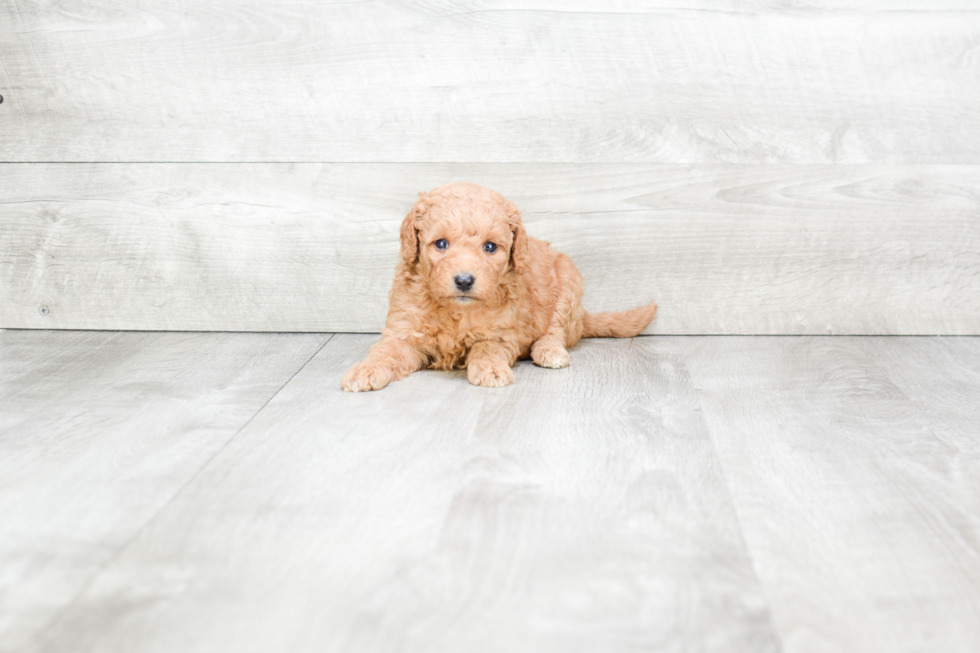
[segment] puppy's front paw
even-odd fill
[[[512,368],[504,363],[489,361],[478,361],[467,361],[467,369],[468,379],[471,384],[486,387],[503,387],[512,384],[514,379],[514,374]]]
[[[562,346],[555,344],[532,347],[532,360],[537,366],[553,369],[558,369],[567,367],[570,362],[570,356],[567,350]]]
[[[350,392],[361,392],[381,389],[392,381],[393,375],[390,369],[364,363],[359,363],[351,368],[344,376],[342,382],[342,390]]]

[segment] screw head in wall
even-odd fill
[[[39,307],[38,311],[42,316],[46,316],[49,312],[49,307],[43,305]]]
[[[0,104],[4,103],[3,102],[3,97],[4,96],[0,95]]]

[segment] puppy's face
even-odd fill
[[[417,223],[419,270],[427,281],[431,295],[441,302],[463,308],[483,304],[498,305],[503,299],[500,279],[511,270],[511,252],[515,235],[509,222],[506,207],[499,203],[440,202],[437,198]]]

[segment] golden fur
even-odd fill
[[[567,349],[583,337],[635,337],[654,318],[656,303],[623,312],[590,314],[581,307],[582,277],[570,259],[544,242],[526,235],[518,207],[494,191],[469,183],[454,183],[423,193],[401,224],[400,261],[396,269],[386,324],[380,341],[372,347],[366,359],[346,372],[341,385],[347,391],[377,390],[426,366],[437,369],[466,368],[471,384],[497,388],[513,383],[513,365],[518,358],[531,357],[536,365],[561,369],[570,363]],[[469,274],[474,280],[472,287],[463,291],[455,279]],[[486,243],[496,244],[496,252],[485,251]]]

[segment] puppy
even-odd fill
[[[632,337],[640,333],[655,316],[656,302],[627,311],[590,314],[582,308],[583,279],[571,260],[544,242],[526,235],[518,207],[494,191],[474,184],[456,182],[422,194],[401,224],[400,255],[389,300],[389,311],[380,342],[373,345],[364,361],[352,367],[342,379],[342,389],[353,392],[375,390],[425,367],[447,370],[465,368],[470,384],[498,388],[512,383],[515,360],[529,357],[539,366],[558,369],[569,365],[568,348],[584,337]]]

